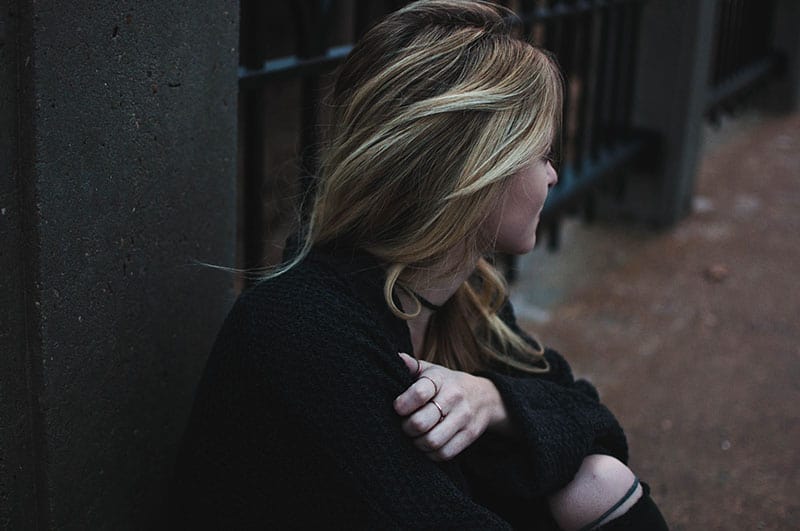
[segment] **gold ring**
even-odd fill
[[[440,418],[438,422],[441,422],[445,417],[446,416],[442,408],[435,400],[431,399],[430,401],[438,410],[440,414]]]
[[[434,395],[432,396],[436,396],[438,393],[438,386],[435,381],[431,378],[425,375],[421,375],[418,379],[424,379],[422,378],[429,380],[434,386]]]

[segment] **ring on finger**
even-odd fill
[[[439,423],[445,418],[446,414],[444,413],[442,408],[435,400],[431,399],[430,401],[438,410],[440,414]]]
[[[434,395],[435,397],[438,393],[438,386],[436,382],[430,377],[425,375],[421,375],[423,376],[419,376],[418,380],[425,379],[429,380],[433,385],[434,387]]]
[[[421,363],[419,359],[414,358],[417,364],[417,367],[415,372],[415,376],[419,377],[419,376],[421,372]]]

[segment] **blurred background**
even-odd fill
[[[301,213],[300,200],[312,189],[316,155],[326,118],[324,98],[333,71],[371,23],[408,2],[372,0],[198,0],[191,5],[101,1],[74,6],[7,0],[0,12],[0,172],[10,178],[0,181],[0,352],[0,528],[149,528],[157,526],[174,453],[205,358],[222,319],[245,282],[196,263],[251,268],[280,261],[284,241]],[[566,79],[565,118],[558,168],[560,178],[544,209],[537,250],[524,258],[496,257],[512,284],[512,298],[522,325],[567,356],[577,374],[591,379],[628,432],[632,467],[649,484],[672,529],[795,529],[800,512],[798,470],[800,375],[800,298],[794,285],[800,229],[800,3],[791,0],[521,0],[502,2],[520,15],[519,33],[556,55]]]

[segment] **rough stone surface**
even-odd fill
[[[800,399],[800,305],[796,277],[800,256],[800,187],[800,114],[787,117],[752,117],[734,122],[709,137],[698,176],[693,213],[671,231],[656,234],[603,226],[573,227],[565,237],[563,254],[545,256],[538,250],[526,263],[513,297],[521,303],[529,327],[569,358],[577,372],[592,379],[629,434],[632,468],[653,486],[653,494],[673,530],[796,529],[800,513],[800,418],[796,409]]]
[[[3,431],[3,443],[19,450],[32,440],[39,470],[34,479],[39,496],[35,516],[40,526],[58,528],[147,528],[157,519],[174,453],[201,366],[233,295],[229,277],[194,264],[198,261],[232,266],[234,241],[238,6],[233,1],[205,0],[193,3],[113,1],[19,2],[19,16],[30,21],[32,31],[19,33],[20,49],[29,48],[18,80],[33,91],[19,106],[22,133],[18,152],[19,170],[13,190],[1,189],[6,214],[22,213],[29,222],[3,234],[3,249],[21,248],[24,252],[2,254],[3,273],[23,270],[33,280],[11,297],[12,312],[34,311],[13,339],[0,338],[18,358],[1,362],[4,372],[12,362],[17,379],[8,398],[4,377],[2,411],[8,410],[8,399],[28,404],[34,419],[19,419],[26,429]],[[23,507],[0,509],[7,522],[27,522]],[[12,88],[4,76],[0,98],[8,99]],[[15,236],[24,241],[18,246],[5,247]],[[31,499],[17,490],[9,495]]]

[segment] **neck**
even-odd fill
[[[417,274],[404,281],[408,287],[432,303],[438,306],[445,304],[474,271],[477,263],[477,259],[458,267],[455,271],[446,263]],[[409,327],[414,353],[418,357],[422,355],[428,326],[430,319],[435,311],[421,305],[419,316],[406,322]],[[405,291],[401,289],[396,291],[402,305],[407,311],[414,309],[418,306]],[[451,273],[444,274],[444,270]]]

